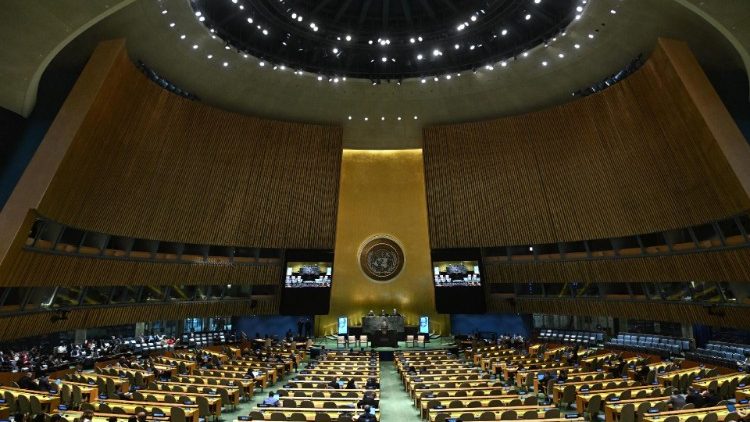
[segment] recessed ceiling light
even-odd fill
[[[163,15],[168,13],[167,10],[163,10],[161,13],[162,15],[163,13]]]
[[[417,120],[418,118],[419,117],[415,115],[414,118],[414,120]]]
[[[191,47],[194,49],[198,49],[199,46],[196,44],[195,44]]]
[[[525,16],[525,20],[527,20],[527,21],[531,19],[531,14],[526,14]]]
[[[579,49],[580,48],[580,44],[576,44],[575,43],[574,48]]]
[[[542,66],[547,66],[548,64],[548,62],[546,61],[542,61]]]
[[[227,62],[223,62],[223,67],[228,67],[229,63]]]

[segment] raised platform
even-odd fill
[[[399,341],[398,343],[399,347],[365,347],[368,351],[373,349],[381,354],[381,360],[392,360],[393,352],[399,351],[422,350],[449,349],[457,349],[458,346],[455,342],[453,337],[442,337],[435,339],[431,339],[424,347],[420,346],[414,347],[406,345],[404,341]],[[327,337],[315,338],[314,347],[317,348],[324,345],[327,350],[346,350],[350,347],[338,346],[336,341]],[[355,347],[355,349],[359,349],[359,347]]]

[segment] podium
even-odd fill
[[[398,341],[405,339],[405,326],[403,316],[399,315],[390,315],[386,316],[364,316],[362,319],[362,333],[367,334],[373,347],[398,347]]]
[[[387,331],[394,331],[397,336],[403,336],[405,332],[404,316],[398,315],[390,315],[388,316],[364,316],[362,319],[362,332],[371,337],[375,336],[379,332],[383,333],[383,327],[387,327]]]

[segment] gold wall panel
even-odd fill
[[[361,317],[371,309],[376,310],[397,308],[405,315],[407,324],[417,325],[419,315],[431,315],[433,331],[449,332],[448,318],[436,314],[431,267],[422,150],[373,151],[369,150],[343,150],[335,248],[334,279],[331,295],[330,314],[318,318],[317,330],[319,334],[332,334],[335,330],[338,315],[346,315],[354,325],[361,323]],[[397,240],[404,252],[404,266],[399,275],[391,281],[379,282],[369,279],[360,268],[358,253],[362,243],[379,234],[390,236]]]

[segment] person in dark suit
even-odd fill
[[[368,389],[376,389],[380,388],[380,385],[375,378],[368,378],[367,383],[366,381],[365,388]]]
[[[39,377],[38,382],[38,390],[41,391],[49,392],[49,391],[53,390],[53,388],[49,382],[47,374],[43,374]]]
[[[355,379],[351,378],[346,385],[345,389],[356,389]]]
[[[302,318],[300,318],[297,322],[297,331],[298,337],[302,337],[304,325],[304,322]]]
[[[33,379],[33,374],[30,372],[28,372],[18,380],[18,384],[20,388],[30,390],[38,390],[39,386]]]
[[[305,332],[305,337],[312,337],[312,320],[311,322],[310,318],[306,318],[305,323],[305,328],[304,326]]]
[[[697,408],[703,407],[705,403],[705,398],[696,390],[691,387],[688,393],[685,398],[685,403],[692,403]]]
[[[339,389],[340,387],[337,379],[335,378],[331,380],[333,381],[329,381],[328,388],[335,389]]]
[[[367,392],[366,392],[363,398],[357,403],[357,407],[362,408],[365,406],[368,406],[377,408],[378,406],[378,402],[375,398],[375,396],[373,392],[369,391]]]
[[[370,412],[371,407],[369,405],[365,405],[363,409],[363,413],[358,417],[357,421],[360,422],[377,422],[377,418],[372,414]]]

